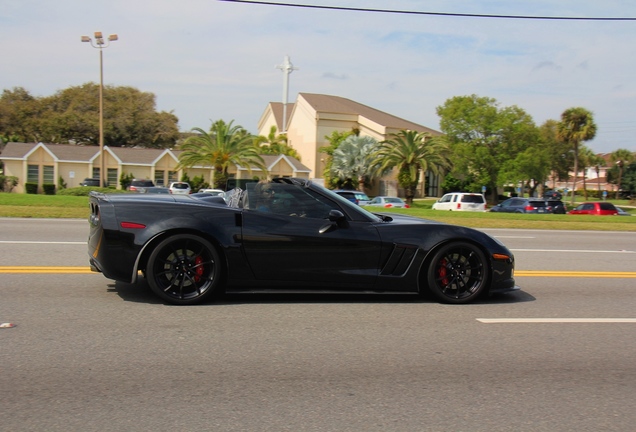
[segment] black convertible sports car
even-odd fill
[[[189,195],[106,194],[92,192],[90,196],[90,233],[88,241],[91,268],[114,280],[133,283],[141,272],[154,292],[165,301],[174,304],[192,304],[202,302],[215,292],[268,290],[421,293],[430,291],[441,301],[449,303],[468,303],[483,294],[515,290],[513,254],[502,244],[481,231],[395,214],[377,214],[371,213],[319,185],[303,179],[281,178],[267,183],[248,183],[244,190],[234,189],[223,196],[213,196],[205,193]]]

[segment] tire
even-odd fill
[[[427,278],[429,290],[436,298],[445,303],[462,304],[471,302],[478,298],[486,289],[488,284],[488,264],[484,253],[475,245],[464,242],[454,242],[445,245],[435,252],[429,265]]]
[[[166,238],[157,245],[150,255],[146,269],[146,278],[150,287],[154,293],[167,302],[176,305],[187,305],[201,303],[213,293],[220,283],[221,279],[221,263],[219,253],[211,243],[200,237],[190,234],[180,234]]]

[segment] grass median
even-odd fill
[[[510,214],[483,212],[456,212],[431,210],[434,199],[416,200],[412,208],[408,209],[382,209],[375,207],[365,207],[371,211],[394,212],[446,223],[477,228],[510,228],[525,229],[570,230],[625,231],[636,232],[636,217],[614,216],[594,216],[543,214]],[[0,193],[0,217],[31,218],[88,218],[89,213],[88,196],[18,194],[12,193]],[[635,214],[636,209],[629,207],[628,201],[618,201],[614,203]]]

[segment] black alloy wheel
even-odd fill
[[[486,289],[488,280],[488,267],[486,258],[482,251],[475,245],[464,242],[454,242],[443,246],[434,255],[428,270],[428,286],[431,292],[441,301],[447,303],[459,304],[468,303],[476,299]]]
[[[169,303],[179,305],[186,305],[200,303],[212,294],[220,282],[220,257],[215,247],[208,241],[192,234],[180,234],[166,238],[157,245],[150,256],[146,271],[146,278],[153,292]]]

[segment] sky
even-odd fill
[[[558,120],[565,109],[582,106],[592,112],[598,129],[596,137],[585,144],[597,153],[608,153],[620,148],[636,151],[636,20],[613,21],[593,20],[516,19],[354,11],[255,4],[216,0],[112,0],[105,2],[70,0],[0,0],[0,89],[24,88],[37,97],[49,96],[66,88],[99,81],[99,50],[81,42],[81,36],[117,34],[119,39],[103,50],[104,85],[131,86],[156,96],[156,109],[176,114],[181,132],[197,127],[207,130],[215,120],[233,121],[253,133],[269,102],[284,102],[284,74],[278,67],[287,55],[296,69],[289,76],[288,102],[295,102],[298,93],[317,93],[344,97],[439,131],[437,108],[454,96],[476,95],[495,99],[500,107],[517,106],[530,114],[538,126],[550,119]],[[282,0],[277,3],[456,14],[596,18],[636,18],[636,2],[628,0],[391,0]]]

